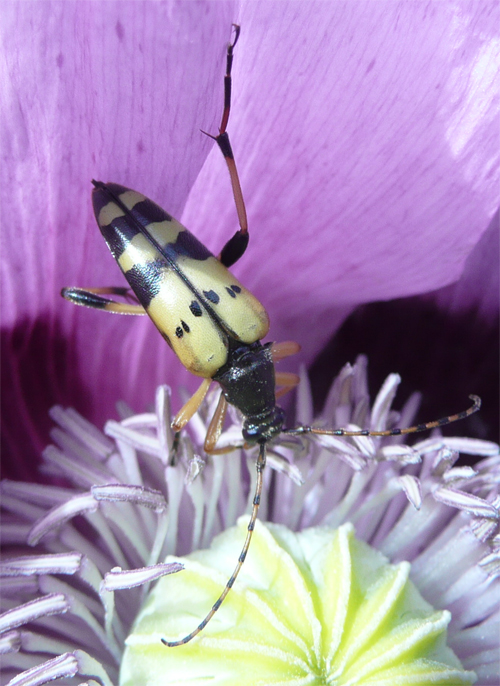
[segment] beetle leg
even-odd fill
[[[212,454],[215,448],[215,446],[221,434],[227,410],[227,401],[223,393],[221,392],[218,403],[207,432],[204,444],[204,448],[205,452]]]
[[[227,454],[235,450],[242,449],[248,449],[253,446],[245,443],[240,444],[233,444],[218,448],[214,448],[214,449],[210,451],[204,450],[210,455],[220,455]]]
[[[277,362],[285,358],[298,353],[302,347],[299,344],[293,341],[286,341],[279,343],[273,343],[271,347],[271,354],[273,362]]]
[[[203,379],[203,381],[197,390],[185,404],[177,414],[172,423],[172,429],[176,432],[180,431],[188,422],[193,416],[199,408],[207,393],[212,380],[210,377],[206,379]]]
[[[249,239],[247,214],[236,165],[230,143],[228,134],[225,132],[215,138],[224,156],[229,172],[240,228],[226,243],[217,257],[225,267],[229,267],[236,263],[244,253],[248,245]]]
[[[103,287],[99,288],[62,288],[61,293],[62,297],[75,304],[120,314],[144,315],[146,312],[142,305],[120,302],[113,299],[102,297],[102,294],[112,294],[121,296],[138,302],[129,288],[115,287]]]
[[[218,404],[207,431],[204,447],[206,454],[215,455],[225,454],[237,449],[245,448],[249,448],[250,446],[246,444],[238,444],[230,445],[218,448],[215,447],[221,435],[228,405],[227,401],[223,393],[220,394]]]
[[[240,28],[237,24],[233,24],[235,35],[233,42],[228,45],[227,52],[226,73],[224,79],[224,109],[218,135],[214,136],[203,132],[216,141],[225,159],[228,169],[239,222],[240,228],[223,247],[218,258],[224,266],[229,267],[233,264],[244,254],[249,240],[247,215],[239,178],[228,134],[226,130],[229,118],[231,106],[231,96],[232,78],[231,74],[233,57],[233,50],[239,38]]]
[[[277,386],[282,386],[283,388],[278,389],[275,394],[277,399],[281,397],[290,391],[297,386],[300,381],[300,378],[297,374],[285,372],[275,372],[275,378]]]

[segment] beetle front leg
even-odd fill
[[[198,410],[206,395],[212,381],[212,378],[205,378],[197,390],[185,404],[177,414],[174,419],[171,426],[175,432],[179,432],[189,421]]]
[[[237,449],[248,448],[247,444],[238,444],[226,446],[219,448],[215,448],[222,432],[228,404],[224,395],[221,391],[217,407],[210,423],[207,433],[204,445],[205,452],[210,455],[216,455],[225,454]]]

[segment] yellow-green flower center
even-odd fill
[[[464,671],[455,655],[446,645],[446,631],[451,615],[446,611],[435,611],[421,596],[409,578],[409,563],[390,565],[382,554],[354,537],[353,528],[349,523],[336,530],[320,527],[296,533],[277,525],[257,523],[250,551],[236,583],[222,606],[202,633],[190,643],[176,648],[166,648],[159,639],[176,640],[192,631],[209,610],[233,570],[245,533],[247,521],[243,517],[236,526],[217,537],[209,550],[199,551],[183,559],[185,571],[162,579],[148,598],[129,637],[121,671],[121,686],[165,686],[179,684],[271,686],[279,685],[394,686],[401,684],[471,684],[476,679],[473,673]]]

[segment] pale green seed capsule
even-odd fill
[[[282,526],[257,522],[251,548],[238,580],[218,612],[200,635],[186,645],[174,648],[166,648],[159,639],[175,640],[192,631],[218,596],[233,568],[244,536],[247,520],[243,517],[236,526],[217,537],[209,550],[199,551],[183,559],[186,570],[161,580],[148,598],[129,637],[121,671],[121,686],[218,685],[249,686],[351,684],[371,686],[394,686],[398,684],[472,684],[476,675],[463,670],[458,659],[445,642],[450,615],[449,611],[436,611],[425,601],[409,578],[410,563],[391,565],[381,553],[355,538],[352,525],[347,524],[337,529],[318,527],[295,533]]]

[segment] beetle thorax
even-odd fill
[[[228,362],[213,378],[218,381],[228,402],[240,410],[245,417],[243,436],[248,443],[259,443],[266,442],[281,432],[284,420],[284,411],[276,405],[275,396],[275,379],[274,366],[271,355],[271,343],[263,345],[259,342],[251,344],[235,344],[230,351]]]

